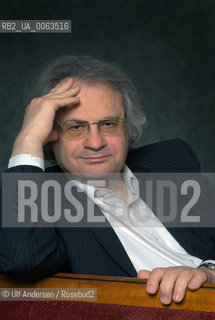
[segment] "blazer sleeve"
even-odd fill
[[[66,253],[62,239],[54,227],[40,227],[36,224],[32,227],[25,227],[7,228],[2,226],[2,222],[1,220],[0,239],[0,271],[6,275],[23,277],[24,278],[37,279],[59,271],[63,269],[66,263]],[[25,172],[40,173],[44,172],[40,168],[32,166],[18,166],[4,171],[10,173],[27,173]],[[1,217],[4,215],[13,215],[17,213],[16,205],[17,201],[17,193],[12,190],[8,190],[10,193],[10,200],[12,194],[12,203],[9,207],[11,208],[10,212],[2,212]]]
[[[208,255],[205,257],[204,261],[209,260],[215,260],[215,238],[214,236],[213,246],[212,246],[210,251]]]

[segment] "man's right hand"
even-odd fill
[[[11,157],[20,154],[30,154],[35,157],[44,158],[43,151],[43,146],[49,142],[58,140],[58,135],[57,131],[53,129],[53,124],[56,112],[61,108],[67,107],[71,107],[78,104],[80,100],[77,96],[81,88],[78,84],[74,84],[74,79],[68,78],[59,83],[47,94],[41,97],[36,98],[35,97],[27,107],[25,115],[23,124],[20,132],[16,138]]]

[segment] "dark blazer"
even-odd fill
[[[136,272],[127,254],[117,236],[111,227],[98,228],[92,227],[89,228],[2,228],[0,235],[0,270],[6,274],[10,275],[28,277],[36,279],[60,271],[76,273],[115,276],[136,276]],[[198,160],[189,146],[184,142],[180,140],[171,140],[142,147],[133,151],[129,152],[126,163],[133,172],[198,172],[200,168]],[[215,237],[213,229],[205,228],[169,228],[169,230],[177,241],[191,254],[202,259],[208,258],[215,259],[214,245],[215,241]],[[39,168],[31,166],[19,166],[5,171],[9,172],[42,172]],[[58,172],[61,170],[58,166],[47,168],[47,172]],[[86,196],[82,194],[81,202],[84,204],[87,200]],[[95,206],[96,213],[102,214],[99,208]]]

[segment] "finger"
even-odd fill
[[[146,289],[149,294],[155,294],[158,290],[160,282],[164,274],[164,270],[166,269],[160,268],[156,268],[151,271],[153,272],[151,272],[147,282],[147,286]]]
[[[147,270],[140,270],[137,275],[137,278],[142,279],[148,279],[150,275],[151,272]]]
[[[191,269],[186,269],[184,270],[183,270],[179,273],[177,278],[175,282],[175,286],[173,291],[173,295],[172,297],[175,302],[180,302],[184,299],[186,292],[186,290],[190,282],[193,278],[193,272],[195,272]]]
[[[202,285],[204,283],[208,281],[208,277],[207,270],[203,270],[203,268],[199,269],[196,269],[195,275],[194,276],[188,285],[188,288],[191,290],[195,290],[199,289]]]
[[[74,87],[74,80],[71,78],[67,78],[58,83],[58,85],[49,92],[51,93],[60,93],[65,91],[73,87]]]
[[[78,97],[69,97],[65,98],[61,98],[55,99],[54,103],[54,109],[56,113],[59,109],[64,108],[68,108],[78,105],[80,102],[80,98]]]
[[[48,92],[51,93],[56,89],[56,88],[60,86],[60,83],[57,83],[55,87],[54,87]]]
[[[160,283],[160,299],[163,304],[166,305],[170,304],[172,300],[172,297],[175,284],[178,274],[177,269],[176,271],[173,267],[172,269],[166,270],[166,271],[163,275],[162,279]]]
[[[60,92],[51,92],[53,93],[49,95],[49,97],[54,99],[58,98],[62,98],[66,97],[75,96],[80,92],[81,88],[79,85],[74,85],[76,86],[67,89],[67,90]]]

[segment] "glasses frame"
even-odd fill
[[[106,121],[116,120],[120,120],[121,121],[126,122],[126,119],[121,117],[106,117],[108,118],[104,118],[97,121],[90,122],[86,120],[69,120],[61,124],[55,122],[55,125],[66,132],[65,126],[68,124],[75,123],[73,124],[78,123],[82,124],[81,123],[87,124],[87,129],[86,134],[77,138],[78,139],[84,138],[85,137],[89,134],[90,130],[90,126],[95,124],[97,125],[97,129],[99,132],[101,134],[105,136],[109,136],[107,133],[107,135],[101,132],[100,127],[99,125]]]

